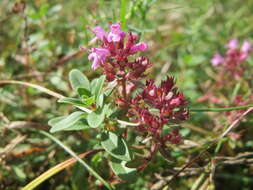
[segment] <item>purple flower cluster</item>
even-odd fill
[[[181,137],[177,130],[172,131],[171,133],[165,136],[162,136],[163,127],[166,123],[181,120],[186,120],[188,117],[188,111],[186,108],[187,102],[183,94],[178,92],[173,78],[168,76],[167,80],[162,82],[160,88],[155,85],[153,80],[147,80],[146,84],[142,86],[142,92],[135,96],[133,96],[133,90],[136,89],[140,79],[144,79],[145,76],[145,72],[151,65],[148,59],[142,56],[140,56],[135,59],[131,57],[136,53],[147,50],[147,44],[143,42],[138,42],[139,36],[130,32],[127,34],[122,31],[119,24],[112,24],[110,27],[110,32],[108,33],[99,26],[92,29],[92,32],[97,36],[92,40],[97,40],[101,41],[101,47],[91,49],[88,59],[93,61],[92,67],[94,70],[101,66],[108,81],[112,81],[116,80],[118,85],[118,93],[115,101],[118,106],[124,109],[131,121],[139,123],[141,124],[135,129],[137,129],[145,134],[148,133],[157,141],[162,143],[168,141],[174,144],[179,143],[181,139]],[[157,110],[154,112],[150,110]]]
[[[241,64],[246,61],[249,55],[252,51],[251,45],[253,45],[248,41],[244,41],[241,47],[239,46],[238,41],[237,39],[231,39],[225,46],[226,50],[227,48],[226,55],[223,57],[221,54],[217,53],[214,56],[211,60],[212,65],[215,66],[220,66],[231,73],[231,74],[237,78],[243,74],[244,70],[242,65]]]
[[[107,70],[112,70],[109,68],[113,68],[113,70],[121,70],[127,66],[126,63],[128,63],[128,56],[132,55],[140,51],[145,51],[148,47],[146,43],[142,42],[136,43],[139,37],[135,34],[129,33],[127,36],[126,33],[121,30],[121,26],[118,24],[111,24],[110,27],[110,32],[108,33],[103,30],[100,26],[94,27],[92,30],[96,36],[93,40],[100,40],[102,43],[100,48],[92,48],[90,53],[88,59],[93,61],[92,67],[95,71],[98,67],[103,67]],[[115,78],[111,75],[116,75],[116,72],[113,72],[107,75],[108,79],[112,80]]]
[[[139,130],[143,132],[149,131],[153,137],[157,140],[161,142],[168,141],[174,144],[179,143],[181,138],[178,132],[174,131],[166,136],[162,136],[163,127],[167,122],[186,120],[188,117],[188,111],[186,108],[187,102],[183,94],[178,92],[177,88],[175,87],[175,83],[173,77],[168,77],[166,81],[162,81],[160,88],[155,85],[153,80],[148,80],[142,92],[131,100],[131,107],[129,110],[129,115],[137,121],[140,122]]]

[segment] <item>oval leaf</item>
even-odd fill
[[[105,79],[105,76],[103,75],[96,80],[94,81],[97,81],[93,83],[95,83],[94,86],[91,87],[93,88],[92,91],[94,94],[96,98],[96,101],[100,95],[101,94]]]
[[[90,126],[88,125],[86,120],[80,119],[82,120],[78,121],[71,126],[63,130],[68,131],[72,131],[83,130],[90,129]]]
[[[99,107],[103,107],[104,98],[104,94],[102,92],[97,99],[96,101],[96,105]]]
[[[122,179],[126,181],[135,181],[136,179],[136,169],[134,168],[130,168],[126,167],[126,161],[122,161],[114,158],[111,159],[111,164],[110,164],[112,169],[114,173]]]
[[[130,161],[131,159],[131,155],[128,148],[127,144],[123,138],[116,135],[115,133],[111,132],[105,132],[107,133],[103,133],[101,137],[102,139],[102,140],[101,144],[104,149],[110,154],[114,157],[121,160],[126,161]]]
[[[69,78],[72,88],[76,91],[78,91],[78,88],[84,88],[88,90],[90,90],[90,84],[88,78],[80,71],[76,69],[72,69],[74,70],[71,70],[69,74]]]
[[[91,113],[87,116],[87,120],[90,127],[95,128],[96,128],[103,123],[105,116],[104,112],[101,108],[100,110],[97,110]]]
[[[52,126],[52,129],[51,127],[50,132],[53,132],[51,133],[58,131],[64,130],[72,126],[86,115],[82,112],[78,112],[80,111],[76,112],[75,112],[69,115],[70,116],[65,116],[56,118],[49,121],[48,124]]]
[[[82,120],[78,121],[69,127],[64,129],[61,129],[66,131],[75,130],[83,130],[91,128],[88,125],[86,120],[80,119]],[[62,117],[57,117],[50,120],[48,123],[50,126],[54,126],[55,125],[64,119],[68,117],[66,116],[60,116]]]
[[[92,95],[90,91],[85,88],[77,88],[77,91],[79,95],[80,96],[82,97],[83,96],[87,98],[92,96],[90,95]]]
[[[65,103],[77,106],[84,106],[85,105],[80,99],[74,98],[62,98],[58,100],[58,102],[63,103]]]

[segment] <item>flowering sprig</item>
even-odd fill
[[[100,26],[94,27],[92,30],[95,35],[96,35],[95,40],[97,39],[101,41],[102,43],[100,48],[92,48],[91,52],[89,56],[89,60],[93,60],[92,68],[95,70],[99,67],[103,67],[107,68],[107,70],[105,70],[105,75],[108,69],[108,67],[114,67],[114,70],[119,69],[121,70],[129,65],[124,65],[129,62],[128,61],[128,57],[140,51],[145,51],[148,47],[146,43],[142,42],[138,43],[135,42],[138,40],[138,36],[134,34],[130,33],[128,34],[127,39],[125,45],[124,42],[126,36],[125,32],[121,31],[121,28],[119,24],[112,24],[110,27],[110,32],[108,33],[103,30]],[[112,76],[108,75],[108,79],[111,79]]]
[[[130,32],[127,36],[124,32],[122,32],[119,24],[111,24],[109,33],[105,32],[104,29],[98,26],[91,29],[96,36],[95,38],[102,42],[100,48],[92,48],[89,58],[93,59],[92,69],[97,69],[100,65],[109,82],[115,80],[120,84],[122,84],[117,99],[118,106],[126,110],[127,115],[131,121],[141,124],[135,128],[139,131],[147,132],[157,141],[159,141],[162,145],[165,141],[169,141],[174,144],[180,142],[180,135],[176,134],[177,138],[172,137],[173,132],[166,136],[162,136],[163,126],[167,123],[177,120],[186,120],[188,117],[188,111],[186,108],[187,102],[183,94],[178,92],[173,78],[169,77],[161,83],[161,87],[156,87],[153,79],[147,80],[146,84],[142,86],[142,92],[134,97],[131,94],[136,87],[137,80],[141,79],[145,79],[145,72],[151,65],[148,59],[144,57],[138,57],[132,61],[131,59],[133,55],[140,51],[145,51],[148,47],[146,43],[136,41],[140,38],[137,35]],[[156,109],[158,113],[152,113],[149,109]],[[95,54],[97,55],[94,55],[95,50],[101,50]]]
[[[176,122],[182,121],[188,119],[189,113],[187,107],[187,101],[182,93],[179,93],[177,88],[175,86],[175,81],[173,77],[169,77],[161,83],[160,87],[156,86],[153,79],[146,79],[146,70],[152,66],[148,58],[141,56],[133,57],[139,52],[147,51],[148,45],[144,42],[138,42],[139,36],[136,34],[130,32],[127,34],[121,30],[120,24],[111,24],[109,33],[99,26],[94,27],[91,31],[95,34],[95,38],[92,40],[99,40],[100,47],[91,49],[88,58],[93,61],[92,66],[93,69],[102,68],[104,74],[108,82],[116,82],[118,90],[114,94],[116,102],[115,105],[124,112],[130,122],[138,123],[138,125],[133,128],[146,138],[152,138],[150,156],[146,159],[149,163],[159,149],[164,149],[161,151],[165,152],[164,148],[166,147],[165,143],[177,144],[181,142],[181,136],[179,133],[178,129],[171,129],[170,133],[164,134],[164,126]],[[138,168],[144,169],[148,165],[145,163]],[[142,91],[134,95],[133,91]],[[146,83],[140,83],[141,80],[146,80]]]

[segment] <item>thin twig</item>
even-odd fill
[[[244,117],[249,113],[252,111],[253,111],[253,108],[249,108],[248,110],[244,112],[241,116],[232,123],[223,134],[219,137],[220,139],[224,137],[231,131],[236,127],[240,120]]]
[[[41,125],[43,124],[33,122],[25,121],[13,121],[1,127],[8,129],[26,129],[30,128],[41,129],[45,129],[46,127],[46,125]]]
[[[1,158],[7,155],[20,143],[25,140],[26,136],[24,135],[25,136],[18,135],[18,136],[11,140],[11,142],[6,146],[4,147],[6,148],[2,148],[4,149],[0,151],[0,158]]]
[[[0,80],[0,85],[11,84],[16,84],[25,86],[34,88],[46,93],[57,98],[63,98],[64,96],[60,94],[50,90],[44,87],[40,86],[39,85],[27,82],[18,81],[12,80]]]

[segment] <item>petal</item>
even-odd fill
[[[114,33],[120,33],[121,32],[121,28],[120,24],[114,24],[110,25],[111,32]]]
[[[115,34],[111,33],[109,33],[108,38],[108,42],[119,42],[121,39],[120,35]]]
[[[237,49],[238,45],[238,40],[235,38],[231,40],[228,42],[228,45],[227,43],[225,47],[229,49]]]
[[[217,52],[211,60],[212,65],[215,66],[219,65],[220,64],[224,61],[224,58],[218,53]]]
[[[96,56],[96,54],[94,53],[90,53],[88,57],[89,60],[93,60]]]
[[[98,58],[96,57],[94,57],[93,64],[92,65],[92,69],[95,70],[101,65],[98,63],[100,63]]]
[[[110,51],[104,48],[93,48],[93,50],[97,55],[102,56],[106,56],[104,57],[110,56]]]
[[[135,53],[139,51],[145,51],[148,47],[146,43],[142,42],[139,43],[134,45],[130,48],[130,52],[131,54]]]
[[[92,30],[98,39],[102,40],[107,37],[108,34],[104,31],[102,27],[98,26],[97,26],[92,29]]]
[[[242,52],[239,57],[240,62],[241,61],[245,61],[248,57],[248,52]]]
[[[241,51],[246,53],[250,51],[251,49],[251,43],[250,42],[246,40],[245,42],[244,40],[242,47],[241,46]]]

